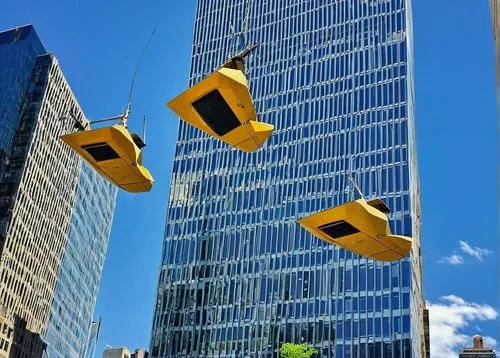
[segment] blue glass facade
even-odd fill
[[[45,50],[32,26],[28,25],[23,27],[13,29],[6,31],[0,32],[0,162],[4,162],[8,154],[12,148],[13,139],[19,123],[20,115],[20,111],[37,56],[45,53]]]
[[[241,42],[261,44],[247,62],[247,73],[259,120],[275,125],[275,132],[261,150],[248,154],[233,149],[181,121],[178,134],[167,214],[165,235],[150,349],[153,357],[276,357],[283,342],[307,343],[318,348],[320,357],[421,357],[423,349],[419,195],[414,132],[413,65],[411,0],[251,1],[199,0],[195,23],[190,84],[196,83],[241,48]],[[321,241],[299,227],[297,219],[344,202],[350,198],[347,175],[352,175],[367,198],[382,197],[391,209],[390,219],[392,232],[414,237],[411,257],[392,263],[375,262]],[[248,13],[248,32],[235,36],[235,32],[242,30]]]
[[[117,189],[82,161],[80,176],[77,187],[77,194],[73,205],[67,242],[54,292],[54,295],[44,339],[48,344],[47,352],[49,357],[62,358],[84,357],[86,352],[98,292],[99,284],[107,248],[116,199]]]

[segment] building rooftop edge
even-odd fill
[[[28,27],[32,29],[36,32],[36,31],[33,24],[29,23],[27,24],[10,28],[9,29],[1,30],[0,33],[3,33],[19,29],[23,28],[27,28]]]

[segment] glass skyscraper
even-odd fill
[[[75,358],[85,357],[88,349],[92,349],[92,356],[95,351],[97,338],[95,330],[96,324],[91,324],[99,288],[100,279],[106,254],[113,216],[117,189],[109,183],[82,161],[81,171],[71,217],[66,246],[64,252],[57,282],[54,291],[54,295],[47,326],[45,330],[44,337],[48,343],[48,356],[52,358]],[[94,335],[93,340],[89,341],[90,335]],[[97,327],[101,326],[99,320]]]
[[[0,146],[2,153],[0,171],[0,319],[3,335],[0,341],[0,356],[41,357],[45,350],[49,357],[84,357],[114,210],[117,189],[90,168],[60,139],[61,135],[75,130],[74,121],[87,121],[54,56],[46,53],[32,26],[28,25],[0,33]]]
[[[276,357],[283,342],[306,343],[317,348],[321,357],[421,357],[425,350],[420,254],[420,212],[414,124],[412,17],[410,0],[198,0],[192,51],[191,86],[246,45],[258,42],[259,46],[247,60],[247,73],[259,120],[275,125],[275,134],[255,153],[241,152],[209,137],[181,120],[179,126],[167,213],[165,234],[150,348],[153,357]],[[390,221],[392,232],[413,237],[411,257],[392,263],[376,262],[328,244],[310,235],[297,224],[297,219],[345,202],[351,199],[348,175],[354,178],[366,197],[382,197],[391,210]]]
[[[0,170],[6,163],[7,156],[12,147],[13,139],[19,123],[21,106],[24,99],[24,95],[27,89],[31,75],[37,56],[45,53],[45,50],[32,25],[0,32],[0,132]],[[15,62],[16,66],[12,66]]]

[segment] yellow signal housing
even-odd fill
[[[126,191],[134,193],[151,191],[154,180],[149,172],[142,164],[142,155],[141,148],[145,146],[141,138],[135,134],[131,135],[123,125],[115,125],[113,126],[67,134],[60,137],[68,145],[79,155],[83,158],[101,175],[115,185]]]
[[[235,57],[227,62],[213,73],[172,100],[167,104],[181,119],[210,135],[225,142],[230,145],[245,152],[252,152],[260,148],[271,135],[274,129],[273,125],[257,121],[257,116],[246,78],[243,72],[244,68],[243,58]]]
[[[339,206],[328,209],[299,220],[300,225],[317,237],[331,244],[338,245],[355,253],[380,261],[393,261],[401,259],[409,254],[412,244],[411,238],[397,235],[391,235],[387,214],[389,210],[381,199],[375,199],[368,202],[364,199],[359,199]]]

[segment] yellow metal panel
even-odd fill
[[[221,68],[216,71],[169,102],[168,107],[178,114],[180,118],[208,134],[229,144],[234,147],[247,152],[251,152],[259,149],[272,133],[274,128],[271,124],[257,122],[257,117],[251,96],[248,87],[246,78],[242,71],[235,69],[225,68]],[[220,136],[211,129],[199,114],[193,106],[193,103],[215,90],[218,90],[227,104],[238,120],[241,125],[221,136]]]
[[[274,128],[270,124],[253,121],[248,121],[220,138],[228,143],[233,143],[232,145],[237,148],[246,152],[252,152],[258,149],[272,133]],[[243,142],[240,140],[244,138]]]
[[[392,261],[400,259],[406,256],[409,252],[411,248],[411,239],[404,236],[392,235],[390,229],[387,216],[377,209],[369,205],[365,199],[359,199],[312,215],[302,219],[298,220],[300,225],[317,237],[331,244],[338,245],[363,256],[382,261]],[[334,223],[330,227],[334,227],[336,223],[340,223],[344,231],[334,238],[324,231],[328,227],[330,223]]]
[[[64,142],[67,144],[83,158],[101,175],[115,185],[129,192],[143,192],[150,191],[154,182],[153,178],[147,169],[142,166],[142,154],[140,150],[136,145],[127,129],[120,125],[72,133],[61,136]],[[101,149],[99,153],[99,160],[90,154],[94,148]]]

